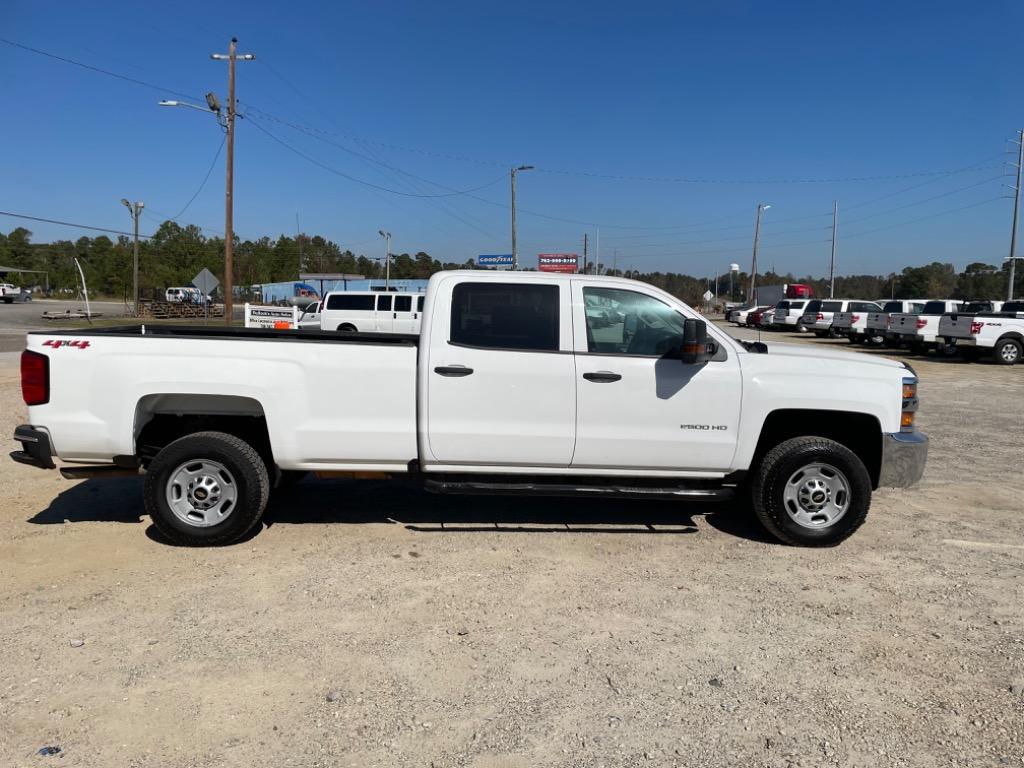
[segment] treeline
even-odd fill
[[[120,235],[115,241],[105,235],[44,243],[31,243],[32,232],[20,227],[6,234],[0,233],[0,265],[40,271],[48,276],[48,286],[54,293],[76,293],[79,281],[73,259],[79,260],[91,294],[129,301],[131,295],[133,251],[132,239]],[[358,255],[323,237],[302,235],[295,237],[281,236],[275,239],[236,240],[234,250],[234,283],[239,286],[295,280],[300,272],[358,273],[372,279],[384,277],[383,257]],[[872,299],[899,298],[1005,298],[1008,278],[1008,267],[975,262],[958,274],[953,265],[936,262],[886,275],[850,275],[836,278],[835,297]],[[187,285],[204,266],[222,279],[224,240],[205,236],[200,228],[164,221],[152,238],[140,242],[140,295],[144,298],[162,295],[165,287]],[[657,285],[690,304],[700,304],[705,290],[716,291],[716,277],[697,277],[671,272],[615,271]],[[396,279],[426,279],[437,271],[475,267],[473,260],[441,261],[424,252],[393,255],[390,275]],[[757,284],[810,283],[817,297],[829,296],[827,279],[770,272],[758,275]],[[750,275],[742,272],[733,277],[733,299],[740,300],[745,297]],[[9,280],[25,286],[44,286],[44,275],[10,276]],[[726,272],[717,276],[717,297],[729,299],[730,277]],[[1024,263],[1017,272],[1015,295],[1024,294]],[[590,265],[590,269],[605,272],[604,264]]]

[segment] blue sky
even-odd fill
[[[539,252],[580,251],[583,233],[599,239],[602,261],[642,269],[714,274],[733,261],[749,266],[755,205],[766,200],[761,264],[798,274],[827,272],[831,201],[840,201],[839,273],[885,272],[933,260],[1000,263],[1008,249],[1011,210],[1008,141],[1023,124],[1018,48],[1024,8],[1019,2],[697,3],[520,2],[515,4],[388,2],[123,4],[17,1],[7,4],[0,37],[187,94],[226,91],[226,64],[208,59],[234,36],[258,61],[238,64],[239,126],[236,147],[235,230],[245,237],[295,232],[297,215],[305,232],[324,234],[360,254],[382,250],[378,228],[391,230],[395,252],[425,250],[444,261],[510,251],[507,168],[512,164],[534,164],[518,181],[520,255],[527,262]],[[121,197],[145,200],[144,232],[183,208],[205,177],[223,136],[212,117],[189,110],[156,107],[168,95],[0,43],[0,66],[7,107],[0,129],[3,151],[0,209],[114,228],[130,228]],[[223,155],[181,221],[223,231]],[[37,241],[77,237],[81,230],[29,223]],[[412,198],[491,184],[468,197]],[[0,216],[0,230],[9,231],[20,222]],[[339,174],[405,194],[380,191]]]

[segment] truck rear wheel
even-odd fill
[[[789,439],[772,448],[764,457],[756,471],[751,491],[755,514],[768,532],[787,544],[811,547],[833,546],[846,539],[861,526],[867,515],[871,499],[872,486],[869,474],[858,456],[841,444],[823,437],[807,436]]]
[[[266,465],[258,453],[246,442],[230,434],[210,431],[192,434],[174,441],[161,450],[147,468],[144,490],[145,507],[158,531],[173,543],[188,546],[206,546],[232,543],[245,535],[258,522],[264,511],[270,494],[270,484]]]
[[[1021,361],[1022,353],[1022,346],[1020,342],[1012,338],[1003,338],[998,341],[993,349],[993,359],[997,364],[1008,365],[1013,365]]]

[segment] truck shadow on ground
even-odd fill
[[[401,525],[410,531],[427,535],[481,533],[499,533],[687,535],[699,532],[694,518],[702,518],[707,525],[734,537],[774,544],[743,506],[735,503],[496,496],[447,496],[427,493],[416,485],[398,482],[321,480],[309,478],[294,486],[275,490],[261,524],[237,544],[254,539],[264,530],[277,525],[380,524]],[[41,525],[89,522],[148,523],[142,504],[142,478],[122,478],[79,482],[57,496],[48,507],[32,516],[27,522]],[[150,524],[145,534],[156,543],[172,545]]]

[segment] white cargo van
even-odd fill
[[[330,331],[398,333],[419,334],[424,301],[424,294],[381,292],[342,291],[328,293],[322,305],[320,319],[320,329]]]

